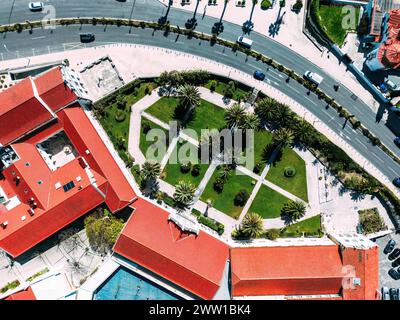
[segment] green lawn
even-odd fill
[[[346,36],[347,32],[353,29],[347,29],[347,30],[342,27],[342,22],[344,18],[346,22],[349,14],[346,10],[342,13],[343,6],[339,5],[321,4],[319,6],[319,21],[321,26],[325,31],[330,38],[334,42],[340,46],[342,46]],[[359,12],[359,7],[353,7],[355,10],[355,15],[354,19],[355,25],[354,27],[356,28],[358,22]]]
[[[151,106],[144,111],[152,115],[162,121],[168,124],[170,121],[174,120],[174,114],[175,110],[178,105],[178,99],[174,97],[163,97],[160,99]]]
[[[321,223],[320,215],[315,216],[297,223],[291,225],[283,229],[281,233],[281,237],[285,237],[302,236],[303,232],[312,235],[320,235],[322,234],[321,229]]]
[[[225,125],[224,116],[225,111],[224,109],[205,100],[201,99],[200,104],[195,110],[192,118],[185,127],[188,129],[192,129],[196,131],[196,135],[186,130],[186,133],[199,141],[201,134],[201,129],[213,129],[211,128],[220,129]],[[174,97],[163,97],[145,111],[162,121],[168,123],[173,120],[176,119],[175,110],[178,105],[178,99]]]
[[[145,89],[149,82],[144,82],[134,91],[137,93],[132,93],[123,97],[126,103],[126,107],[124,111],[125,115],[125,120],[121,122],[116,121],[115,116],[118,109],[116,103],[114,103],[107,107],[107,111],[105,116],[98,119],[109,136],[112,142],[116,145],[117,139],[121,137],[125,139],[125,149],[128,145],[128,141],[130,118],[130,107],[145,96]]]
[[[235,171],[233,171],[229,179],[225,184],[222,193],[218,193],[213,189],[213,184],[219,174],[218,170],[216,170],[207,185],[201,196],[201,200],[205,202],[209,199],[213,202],[213,207],[236,219],[239,217],[243,207],[235,206],[234,203],[234,198],[239,191],[243,189],[247,190],[250,195],[254,187],[252,184],[252,180],[249,176],[243,175],[236,175]]]
[[[271,142],[272,138],[272,134],[268,131],[267,131],[263,129],[261,130],[256,130],[254,133],[254,162],[255,164],[260,163],[262,164],[262,169],[261,170],[265,167],[266,163],[263,158],[262,154],[265,147],[266,146]]]
[[[288,198],[268,187],[264,185],[262,185],[253,202],[251,206],[249,211],[257,213],[265,219],[270,219],[280,217],[281,209],[285,203],[286,203],[290,200]]]
[[[201,100],[200,105],[196,108],[192,119],[187,125],[187,129],[192,129],[196,131],[197,137],[188,131],[187,134],[199,140],[201,136],[201,129],[220,129],[225,126],[225,122],[224,117],[225,111],[224,109],[205,100]]]
[[[271,167],[267,175],[267,179],[271,182],[275,184],[296,196],[308,202],[307,185],[306,169],[304,160],[293,150],[289,148],[285,148],[282,153],[281,160],[271,165]],[[296,176],[289,178],[285,177],[284,172],[284,168],[288,166],[293,166],[296,170]]]
[[[181,162],[175,163],[169,163],[172,162],[176,162],[171,155],[169,160],[164,169],[163,174],[164,175],[163,180],[167,182],[172,185],[176,185],[181,180],[191,183],[197,187],[200,183],[206,171],[210,164],[200,164],[200,175],[196,177],[191,174],[191,172],[187,173],[182,173],[180,169]],[[188,157],[188,159],[193,165],[197,159],[197,149],[196,147],[185,142],[183,145],[177,144],[172,154],[177,154],[177,159],[183,160],[179,156],[179,152],[184,153],[185,151],[185,157]],[[194,153],[185,148],[190,145],[193,147]],[[181,149],[184,147],[185,149]]]
[[[246,95],[248,91],[246,91],[236,86],[236,89],[233,95],[232,99],[236,101],[240,100],[239,99],[243,100],[243,99]],[[224,82],[220,80],[218,80],[217,83],[217,85],[215,89],[215,92],[220,94],[223,95],[225,94],[225,91],[228,86],[227,82]],[[210,80],[203,86],[205,87],[209,89],[210,89],[212,80]]]
[[[146,136],[144,132],[143,131],[143,127],[145,124],[149,125],[151,129],[159,129],[163,131],[166,135],[167,136],[168,135],[168,131],[149,120],[143,117],[142,116],[141,123],[140,142],[139,147],[142,152],[145,156],[148,150],[151,146],[152,145],[158,141],[159,140],[153,141],[146,141]],[[161,161],[165,154],[165,152],[155,152],[155,160],[159,162],[161,162]],[[167,150],[169,144],[168,143],[166,144],[166,148]],[[168,142],[168,138],[167,140],[166,142]]]

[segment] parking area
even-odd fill
[[[388,255],[384,254],[383,251],[386,245],[390,239],[394,239],[396,242],[396,248],[400,248],[400,234],[393,233],[377,239],[375,240],[379,247],[379,272],[380,288],[385,286],[389,288],[400,288],[400,280],[394,280],[387,272],[392,268],[391,264],[393,262],[388,259]]]

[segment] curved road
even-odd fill
[[[353,130],[351,126],[346,124],[344,119],[338,117],[337,112],[331,108],[326,109],[326,104],[312,93],[307,96],[307,90],[295,81],[286,82],[286,76],[278,71],[271,68],[266,71],[266,65],[241,53],[235,53],[218,45],[211,46],[208,42],[196,40],[190,40],[183,36],[172,34],[165,36],[162,31],[158,31],[153,34],[152,30],[134,28],[129,32],[130,28],[109,26],[105,28],[101,26],[70,26],[59,27],[52,32],[48,30],[36,30],[31,34],[26,31],[19,33],[9,33],[4,37],[0,39],[0,58],[5,60],[20,57],[25,57],[63,50],[70,48],[79,41],[78,33],[86,31],[96,33],[96,42],[90,45],[96,45],[108,43],[136,43],[157,46],[186,52],[204,57],[233,67],[250,74],[256,69],[263,69],[267,75],[266,81],[271,85],[297,101],[309,110],[334,131],[340,135],[390,179],[400,175],[400,165],[396,163],[379,148],[371,145],[369,141],[358,131]],[[269,56],[301,74],[308,69],[314,70],[323,75],[325,79],[320,87],[323,91],[332,96],[352,113],[398,156],[400,156],[400,151],[392,142],[394,135],[383,123],[376,122],[376,116],[369,107],[360,100],[352,97],[352,92],[343,86],[337,93],[333,89],[333,84],[337,82],[309,61],[288,48],[268,38],[253,32],[250,37],[254,40],[253,48]],[[53,5],[56,9],[56,17],[95,16],[103,16],[129,18],[132,11],[132,19],[155,21],[166,12],[166,8],[156,0],[129,0],[125,2],[118,2],[114,0],[93,0],[89,1],[69,0],[54,0],[48,3]],[[45,15],[41,13],[30,13],[27,7],[28,0],[21,1],[2,0],[0,4],[0,23],[17,22],[28,20],[38,20]],[[171,8],[168,18],[173,25],[184,26],[185,21],[193,15],[178,9]],[[236,25],[224,22],[225,29],[221,36],[226,39],[234,41],[241,32],[241,27]],[[212,25],[218,20],[212,18],[199,16],[197,31],[209,33]]]

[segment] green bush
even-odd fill
[[[187,163],[182,163],[180,167],[180,171],[185,174],[189,172],[190,172],[190,171],[192,167],[191,163],[189,162]]]
[[[274,240],[280,237],[280,229],[274,229],[276,228],[267,230],[266,231],[264,236],[266,236],[264,237],[270,240]]]
[[[294,177],[296,174],[296,170],[295,168],[291,166],[288,166],[284,168],[284,173],[285,177]]]
[[[202,213],[198,210],[194,208],[193,207],[191,211],[194,216],[199,217]]]
[[[200,166],[199,164],[195,164],[195,166],[194,164],[191,171],[191,175],[195,177],[198,177],[200,174]]]
[[[271,7],[271,3],[270,0],[262,0],[261,4],[261,8],[262,10],[266,10],[270,8]]]
[[[115,120],[118,122],[122,122],[126,119],[126,115],[125,112],[119,109],[116,112],[115,116]]]
[[[2,293],[2,294],[9,290],[11,290],[16,288],[20,285],[20,281],[19,280],[15,280],[13,281],[8,283],[3,287],[0,289],[0,293]]]
[[[224,225],[215,220],[210,218],[203,215],[199,215],[197,219],[199,223],[200,223],[210,228],[215,231],[220,235],[222,235],[224,232]]]
[[[387,230],[387,226],[382,218],[379,214],[379,212],[377,208],[370,208],[372,209],[360,210],[358,211],[359,215],[359,220],[365,234],[375,233],[380,231]]]
[[[249,194],[247,190],[243,189],[236,194],[236,195],[234,199],[234,204],[237,206],[244,206],[249,198],[250,195]]]

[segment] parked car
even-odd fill
[[[304,73],[304,77],[310,81],[317,85],[320,85],[322,82],[323,81],[323,77],[318,74],[314,72],[308,71],[307,71]]]
[[[395,186],[399,188],[400,188],[400,177],[399,177],[397,178],[396,178],[392,181]]]
[[[394,248],[396,244],[395,240],[391,239],[390,239],[385,247],[383,251],[384,254],[387,254],[391,252]]]
[[[251,48],[253,41],[250,39],[243,36],[239,36],[237,39],[237,43],[249,49]]]
[[[257,69],[254,73],[254,75],[253,75],[255,79],[263,81],[265,78],[266,77],[264,73],[258,70]]]
[[[390,299],[393,300],[399,300],[399,289],[395,288],[391,288],[389,291]]]
[[[31,11],[39,11],[43,10],[44,6],[43,2],[30,2],[28,6]]]
[[[393,279],[398,280],[400,279],[400,273],[394,269],[390,269],[388,273]]]
[[[400,249],[398,248],[397,248],[393,250],[394,251],[390,253],[388,257],[390,259],[388,260],[393,260],[399,257],[400,257]]]
[[[400,137],[396,137],[394,140],[394,142],[400,149]]]
[[[392,267],[396,267],[400,266],[400,257],[398,258],[392,262]]]
[[[80,33],[80,38],[81,42],[91,42],[95,40],[95,35],[92,33],[82,33],[81,35]]]
[[[382,287],[381,289],[382,297],[384,294],[388,294],[389,292],[389,288],[387,287]]]
[[[382,300],[390,300],[390,295],[391,294],[387,293],[383,295]]]

